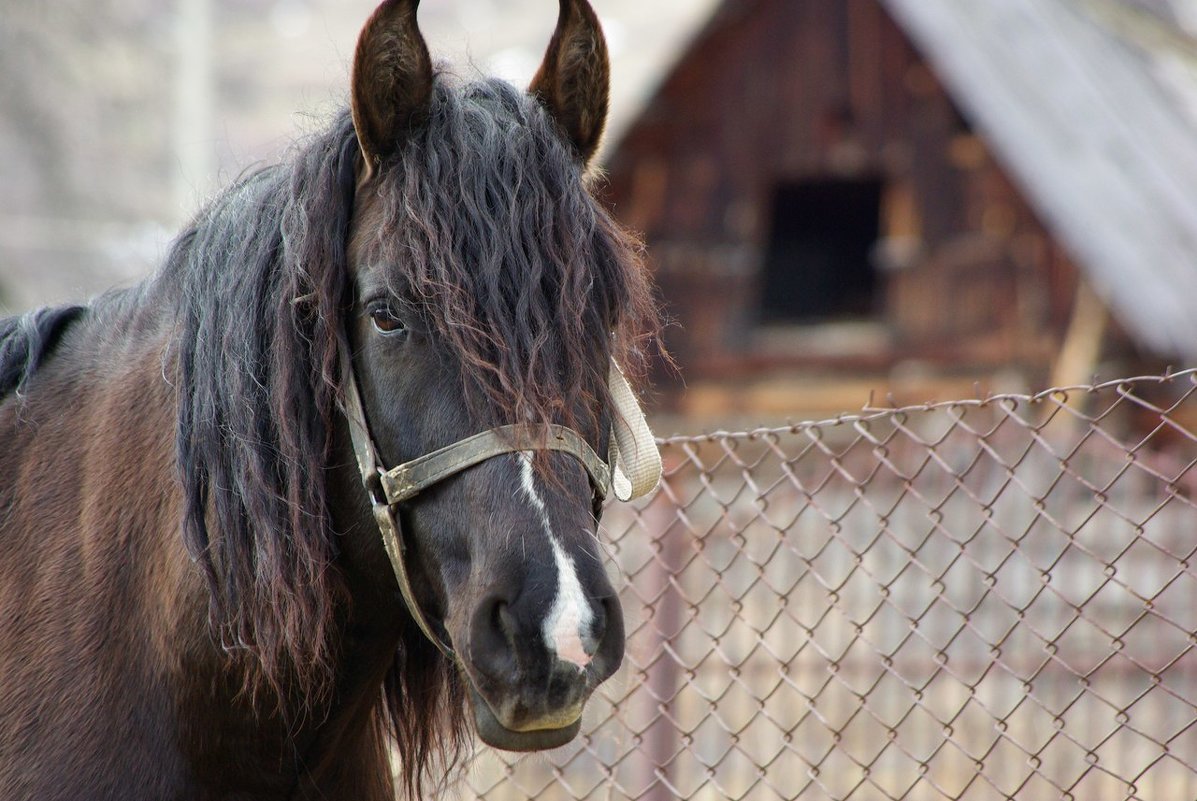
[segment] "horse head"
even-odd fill
[[[561,0],[558,24],[541,67],[526,93],[494,80],[458,86],[435,71],[416,19],[418,0],[387,0],[366,23],[357,45],[352,78],[352,118],[359,147],[348,253],[352,301],[347,317],[349,416],[363,473],[408,612],[464,677],[478,734],[486,743],[509,750],[536,750],[564,744],[578,733],[583,706],[594,689],[620,666],[625,630],[617,596],[605,572],[596,532],[598,513],[615,467],[617,482],[646,469],[654,485],[655,446],[617,365],[636,347],[629,332],[644,295],[637,245],[612,222],[588,190],[587,167],[597,150],[607,113],[609,69],[603,33],[587,0]],[[419,469],[436,474],[406,491],[392,485]],[[427,455],[452,466],[437,473]]]

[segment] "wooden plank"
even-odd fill
[[[905,376],[872,375],[847,378],[820,378],[816,376],[788,376],[737,385],[719,382],[693,382],[679,399],[679,412],[692,421],[738,419],[763,423],[780,419],[799,419],[831,416],[858,411],[870,402],[875,405],[909,405],[976,397],[999,391],[1026,391],[1025,383],[1006,373],[978,371],[966,374],[923,373],[913,370]]]
[[[1108,323],[1108,313],[1104,304],[1084,280],[1078,283],[1072,317],[1062,348],[1053,368],[1051,382],[1053,386],[1073,386],[1090,382],[1095,375]]]

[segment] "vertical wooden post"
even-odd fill
[[[1077,291],[1071,321],[1052,371],[1051,386],[1071,386],[1087,383],[1093,379],[1093,374],[1101,356],[1101,347],[1107,329],[1108,313],[1102,300],[1084,279],[1080,278],[1077,285]]]
[[[643,735],[645,777],[641,786],[652,787],[641,798],[645,801],[674,801],[675,797],[671,789],[674,759],[679,744],[679,732],[667,714],[673,706],[679,689],[680,665],[667,654],[665,646],[676,637],[682,624],[682,596],[677,584],[679,567],[684,563],[687,530],[677,522],[676,508],[659,498],[643,512],[645,531],[659,532],[657,557],[652,564],[649,592],[656,600],[650,625],[655,645],[652,653],[661,655],[646,671],[646,686],[657,705],[658,715]],[[667,464],[667,473],[672,472]]]

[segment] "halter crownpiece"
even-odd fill
[[[609,390],[614,406],[606,463],[598,456],[581,434],[565,426],[551,425],[546,433],[528,425],[510,425],[489,429],[389,469],[381,464],[372,438],[352,367],[347,358],[344,382],[347,423],[362,479],[404,602],[421,631],[450,659],[457,659],[446,638],[435,631],[423,613],[415,597],[405,563],[406,544],[396,514],[396,506],[417,496],[422,490],[498,455],[533,450],[554,450],[574,455],[587,471],[598,504],[612,492],[619,501],[628,501],[645,495],[656,487],[662,474],[662,462],[656,442],[637,399],[617,363],[612,359],[609,372]]]

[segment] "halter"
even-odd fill
[[[457,661],[453,648],[433,629],[415,597],[406,565],[407,545],[396,513],[398,505],[417,496],[420,492],[456,474],[499,455],[534,450],[554,450],[574,455],[586,469],[593,490],[596,512],[612,489],[621,501],[645,494],[657,485],[661,472],[660,457],[635,398],[617,365],[612,361],[610,383],[617,419],[610,435],[608,461],[604,462],[578,432],[561,425],[549,425],[547,434],[526,425],[508,425],[489,429],[389,469],[380,460],[369,427],[352,367],[347,367],[344,381],[347,423],[364,485],[405,605],[423,634],[449,659]],[[620,456],[630,450],[637,455],[628,472]],[[646,434],[651,447],[645,445]]]

